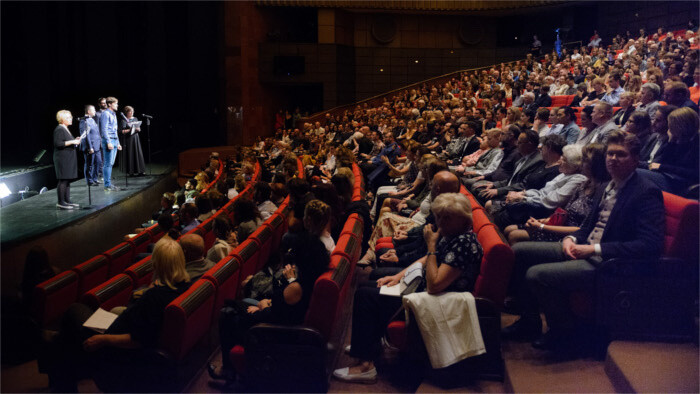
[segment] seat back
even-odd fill
[[[191,285],[189,289],[166,306],[160,340],[161,347],[167,351],[176,361],[182,361],[198,341],[208,334],[212,318],[216,294],[216,287],[210,280],[202,278]]]
[[[153,243],[155,243],[162,238],[165,234],[165,233],[161,227],[157,224],[154,225],[150,227],[146,230],[150,233],[151,241]]]
[[[207,279],[216,285],[216,297],[214,305],[214,313],[220,310],[224,303],[224,299],[234,299],[236,298],[240,282],[240,262],[237,256],[230,255],[225,257],[218,263],[203,275],[202,279]]]
[[[100,307],[108,311],[117,306],[126,306],[130,300],[134,287],[134,283],[132,277],[126,274],[119,274],[90,290],[81,296],[80,301],[84,304],[96,308]]]
[[[215,235],[213,231],[213,224],[214,216],[213,216],[201,223],[197,228],[199,229],[197,233],[203,238],[205,245],[205,251],[210,249],[214,244],[216,240]]]
[[[152,281],[153,267],[151,260],[151,256],[148,256],[132,265],[126,269],[124,273],[132,277],[134,283],[134,287],[137,288],[149,285]]]
[[[152,242],[151,235],[148,231],[143,231],[127,241],[132,245],[133,252],[134,257],[140,253],[144,253],[147,251],[148,245]]]
[[[663,192],[665,212],[664,256],[677,258],[692,262],[698,262],[698,238],[699,240],[698,225],[699,206],[698,201],[686,199],[669,193]]]
[[[243,279],[250,275],[254,275],[257,270],[260,252],[259,245],[252,239],[247,239],[237,247],[236,247],[232,253],[238,257],[241,264],[241,274]]]
[[[272,245],[274,245],[275,249],[279,247],[282,237],[286,231],[287,227],[287,222],[284,218],[284,216],[279,213],[274,213],[271,217],[267,219],[264,226],[268,226],[272,233]]]
[[[475,297],[481,297],[491,300],[498,308],[502,307],[506,294],[514,262],[514,255],[512,249],[503,240],[494,225],[486,225],[481,228],[477,235],[478,240],[482,246],[484,254],[483,256],[479,274],[476,281],[473,293]]]
[[[132,245],[126,242],[123,242],[103,253],[109,260],[109,276],[111,277],[123,272],[128,267],[133,263],[133,249]]]
[[[361,250],[361,239],[358,240],[356,236],[352,234],[345,233],[340,236],[336,245],[336,246],[331,255],[334,255],[338,254],[343,256],[350,261],[358,261]]]
[[[78,294],[78,274],[72,270],[68,270],[53,277],[37,285],[34,290],[34,303],[33,312],[36,320],[41,327],[45,327],[53,322],[65,312],[69,306],[77,300]]]
[[[478,207],[478,208],[472,210],[473,231],[478,234],[481,228],[487,225],[492,224],[485,212],[482,208]]]
[[[258,261],[256,268],[256,272],[260,270],[267,262],[271,254],[273,245],[272,244],[273,237],[273,233],[271,229],[266,225],[262,225],[248,237],[257,243],[259,248],[259,252]]]
[[[105,282],[108,278],[109,270],[109,263],[107,258],[103,255],[98,255],[72,268],[72,270],[76,272],[78,276],[78,295],[83,294],[101,283]]]
[[[552,102],[551,106],[554,107],[559,107],[566,106],[570,105],[573,101],[574,97],[574,95],[560,95],[558,96],[551,96]]]
[[[330,337],[337,313],[338,302],[340,297],[340,288],[337,282],[333,281],[333,271],[327,271],[316,280],[310,302],[305,319],[304,325],[318,330],[327,342]],[[336,258],[341,259],[340,255]]]

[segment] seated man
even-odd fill
[[[203,238],[197,234],[186,234],[181,237],[179,242],[184,252],[186,264],[186,270],[189,275],[192,282],[194,282],[216,264],[210,260],[205,258],[205,254],[206,252]]]
[[[179,230],[181,234],[185,234],[196,227],[201,223],[197,219],[198,213],[198,209],[194,203],[186,203],[181,207],[179,211],[180,215],[180,228]]]
[[[552,242],[525,242],[514,245],[515,263],[512,283],[522,310],[522,316],[516,323],[503,329],[503,337],[514,339],[533,339],[541,334],[540,308],[544,310],[549,331],[534,341],[532,346],[542,349],[560,349],[564,343],[573,339],[574,317],[569,308],[569,293],[573,291],[593,291],[595,272],[602,261],[614,258],[624,258],[646,260],[660,255],[663,246],[664,208],[661,190],[636,172],[640,147],[637,137],[620,131],[613,131],[608,138],[606,157],[606,167],[612,179],[608,184],[604,184],[596,191],[594,208],[584,221],[580,230],[565,238],[562,243]]]

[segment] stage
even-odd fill
[[[80,209],[70,210],[60,210],[56,208],[57,198],[55,187],[47,192],[14,203],[0,209],[0,238],[2,250],[2,295],[9,295],[16,291],[20,281],[26,252],[36,244],[47,250],[51,264],[62,270],[68,269],[93,256],[105,251],[121,242],[123,237],[149,218],[159,207],[161,193],[177,190],[175,165],[153,164],[150,175],[125,179],[115,166],[113,174],[113,185],[120,187],[119,191],[105,192],[102,184],[90,188],[91,206],[89,202],[88,188],[83,178],[70,184],[71,201],[80,205]]]

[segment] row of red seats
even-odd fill
[[[37,285],[34,290],[34,297],[33,314],[40,327],[46,327],[52,325],[63,314],[70,304],[78,300],[81,295],[103,282],[125,271],[132,263],[135,256],[146,251],[148,244],[156,242],[164,235],[156,223],[136,236],[92,258]],[[204,189],[207,190],[217,183],[223,172],[223,162],[220,162],[219,175]],[[212,224],[208,224],[209,230]],[[179,224],[176,220],[175,225]]]
[[[263,392],[289,391],[292,386],[294,391],[326,392],[334,360],[329,354],[343,338],[347,324],[340,322],[343,309],[349,301],[348,296],[357,262],[360,256],[363,236],[363,223],[359,214],[351,214],[345,223],[335,248],[331,254],[329,270],[318,278],[315,283],[308,311],[303,326],[286,326],[266,324],[255,326],[249,330],[248,338],[245,346],[235,346],[230,353],[230,357],[237,370],[245,376],[246,381],[253,389]],[[353,201],[362,200],[363,180],[361,171],[357,165],[353,163],[354,184]]]

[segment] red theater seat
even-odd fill
[[[52,278],[37,285],[34,290],[34,316],[41,327],[46,327],[53,323],[66,311],[69,306],[77,300],[78,294],[78,273],[70,270],[57,275]]]
[[[109,276],[111,277],[123,272],[129,265],[133,263],[133,249],[132,245],[126,242],[123,242],[103,253],[109,260]]]
[[[119,274],[114,277],[82,295],[80,299],[82,303],[95,308],[100,307],[108,311],[117,306],[126,306],[130,300],[134,287],[132,278],[126,274]]]
[[[109,263],[107,258],[103,255],[98,255],[74,267],[73,269],[78,275],[79,280],[78,295],[83,294],[99,284],[104,282],[108,279],[109,269]]]
[[[148,231],[144,231],[129,239],[127,242],[131,244],[133,249],[133,255],[135,256],[141,253],[147,252],[148,245],[152,242],[151,235]]]
[[[132,277],[136,288],[147,286],[151,283],[152,279],[153,270],[153,266],[151,260],[151,256],[148,256],[136,263],[126,269],[124,273]]]
[[[216,285],[217,289],[216,297],[214,305],[215,318],[219,317],[216,315],[223,305],[225,299],[234,299],[236,298],[240,282],[240,264],[239,260],[231,255],[224,258],[207,272],[202,278],[209,280]]]

